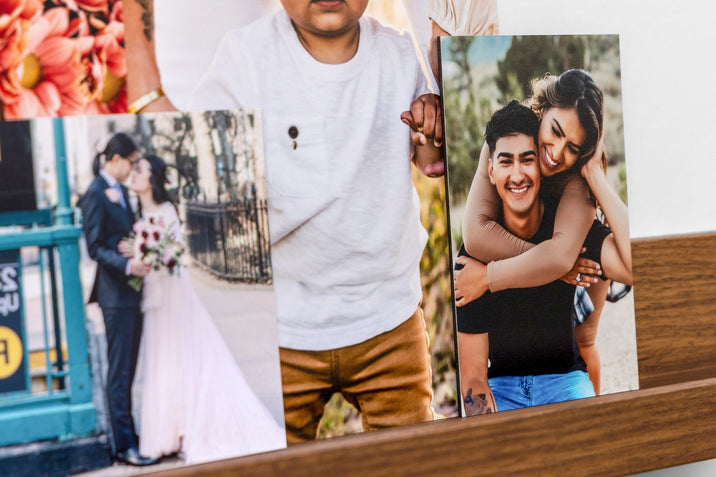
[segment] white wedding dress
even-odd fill
[[[163,269],[151,272],[144,280],[142,307],[144,318],[141,359],[142,391],[140,410],[140,454],[155,457],[181,452],[188,464],[232,457],[286,447],[285,432],[249,387],[231,353],[218,331],[211,317],[195,292],[187,268],[172,275]],[[144,214],[143,219],[160,218],[166,226],[173,226],[176,239],[182,241],[181,227],[174,206],[166,201],[155,214]]]

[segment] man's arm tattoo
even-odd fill
[[[469,388],[464,399],[464,403],[466,414],[469,416],[496,412],[496,406],[494,400],[494,398],[490,392],[489,396],[483,393],[472,395],[472,388]]]
[[[143,30],[145,37],[148,42],[152,42],[153,34],[153,0],[137,0],[137,2],[144,10],[141,18],[143,25]]]

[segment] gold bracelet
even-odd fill
[[[166,95],[165,94],[161,86],[145,94],[134,101],[128,106],[128,113],[135,114],[141,112],[145,108],[153,102],[162,97]]]

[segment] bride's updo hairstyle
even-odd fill
[[[164,161],[156,155],[148,155],[142,158],[149,162],[151,173],[150,182],[152,190],[152,197],[155,203],[160,204],[168,201],[171,202],[171,199],[166,189],[167,177],[167,167]]]
[[[578,173],[586,162],[593,154],[603,131],[603,93],[586,70],[571,69],[564,72],[558,77],[547,75],[543,78],[532,81],[532,95],[529,106],[540,117],[543,112],[552,107],[575,109],[585,133],[585,141],[581,149],[579,159],[572,169]]]
[[[103,151],[96,154],[93,161],[93,170],[94,176],[97,176],[104,165],[105,162],[111,160],[114,155],[116,154],[123,158],[127,158],[139,149],[136,143],[129,135],[120,132],[115,134],[107,143]]]

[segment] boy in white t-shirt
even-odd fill
[[[271,239],[286,424],[289,443],[314,438],[324,407],[334,392],[339,392],[361,412],[364,430],[400,425],[433,419],[430,359],[424,320],[419,305],[422,298],[419,263],[427,236],[420,223],[418,198],[411,181],[410,159],[426,174],[441,171],[439,101],[429,92],[410,39],[363,15],[369,0],[281,0],[285,10],[225,34],[209,70],[196,89],[192,106],[197,109],[261,108],[263,117]],[[413,129],[412,133],[399,121],[408,104],[411,110],[402,117]]]

